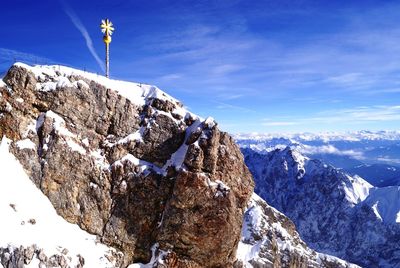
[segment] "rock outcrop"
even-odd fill
[[[244,210],[253,190],[253,182],[240,151],[230,136],[220,130],[212,119],[203,120],[185,110],[180,103],[155,87],[111,80],[60,66],[32,67],[16,63],[2,80],[6,83],[0,89],[0,137],[5,136],[12,140],[11,150],[21,163],[31,179],[49,199],[60,216],[90,233],[98,236],[102,242],[124,252],[124,267],[133,262],[150,262],[153,247],[158,244],[157,250],[168,252],[169,256],[175,256],[174,267],[230,267],[236,260],[236,250],[240,237]]]

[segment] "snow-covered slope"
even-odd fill
[[[293,223],[284,215],[275,209],[271,207],[262,199],[254,193],[245,214],[242,230],[242,237],[237,252],[238,258],[246,268],[255,267],[317,267],[321,268],[334,267],[341,267],[356,268],[358,266],[329,255],[318,253],[309,248],[300,238]]]
[[[250,149],[243,149],[245,161],[253,175],[256,183],[255,191],[270,204],[293,220],[302,238],[314,249],[331,254],[366,267],[397,267],[400,263],[400,242],[397,238],[400,234],[400,225],[394,220],[399,210],[398,203],[398,188],[377,189],[358,176],[351,176],[318,160],[313,160],[290,148],[276,150],[266,154],[260,154]]]
[[[1,141],[0,150],[0,213],[1,217],[0,240],[0,267],[3,260],[3,266],[7,267],[7,253],[10,257],[14,251],[22,247],[31,251],[31,258],[27,264],[31,267],[37,267],[41,261],[43,266],[46,262],[64,263],[75,268],[83,260],[87,267],[117,267],[118,252],[114,249],[101,244],[97,239],[95,235],[91,235],[81,229],[76,225],[67,222],[57,214],[54,208],[48,199],[31,181],[16,158],[9,151],[10,140],[4,137]]]
[[[38,79],[39,83],[36,84],[36,89],[40,91],[49,91],[69,87],[89,86],[85,81],[81,80],[72,82],[67,78],[70,76],[79,76],[90,81],[94,81],[117,92],[122,96],[128,99],[138,105],[144,105],[149,98],[154,98],[176,102],[179,102],[177,100],[155,86],[144,84],[110,79],[100,75],[63,66],[57,65],[40,65],[32,66],[22,63],[15,63],[14,66],[22,67],[34,73],[35,77]]]
[[[400,224],[400,186],[390,186],[386,187],[380,188],[375,188],[370,191],[370,193],[364,202],[366,204],[370,206],[373,210],[377,217],[386,223],[393,224]]]

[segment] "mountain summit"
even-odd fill
[[[2,140],[0,149],[1,189],[1,211],[8,229],[0,229],[0,262],[5,267],[21,267],[25,264],[47,267],[250,267],[350,267],[349,263],[312,251],[300,240],[291,222],[253,195],[254,183],[238,147],[228,134],[220,131],[212,118],[202,119],[186,110],[180,102],[153,86],[112,80],[74,69],[58,66],[30,66],[19,63],[11,67],[0,85],[0,136]]]

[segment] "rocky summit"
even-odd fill
[[[254,183],[238,147],[228,134],[219,130],[216,122],[211,118],[203,119],[187,111],[180,102],[153,86],[113,80],[93,74],[61,66],[30,66],[18,63],[10,68],[0,85],[0,137],[3,137],[0,150],[2,175],[0,179],[3,196],[1,209],[11,217],[5,217],[9,226],[0,239],[0,267],[22,267],[36,264],[40,267],[192,267],[311,267],[349,267],[347,263],[328,256],[319,255],[308,248],[299,238],[292,223],[283,215],[274,210],[258,198],[252,198]],[[25,220],[18,218],[22,213],[37,215]],[[15,232],[6,240],[6,232],[20,229],[18,237]],[[100,255],[100,262],[93,264],[91,257]],[[43,250],[49,247],[51,241],[55,240],[54,250]],[[68,249],[62,245],[72,239]],[[89,255],[85,248],[94,247]],[[73,254],[75,247],[82,251]],[[302,250],[294,249],[298,243]],[[13,219],[19,226],[11,225]],[[256,219],[253,212],[258,210]],[[90,242],[92,246],[82,246]]]

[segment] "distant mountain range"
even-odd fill
[[[376,132],[366,131],[357,131],[359,132],[339,133],[331,133],[313,134],[309,133],[297,134],[240,134],[235,136],[237,143],[243,148],[249,148],[257,152],[264,154],[279,148],[283,149],[288,146],[311,158],[320,160],[337,168],[339,168],[351,174],[355,174],[359,175],[375,186],[392,186],[400,185],[400,131],[380,131]]]
[[[287,147],[283,149],[277,149],[269,152],[265,150],[261,153],[249,148],[242,148],[246,163],[254,177],[256,185],[255,192],[269,204],[288,216],[295,224],[302,239],[313,248],[321,252],[331,254],[365,267],[400,267],[400,186],[391,186],[380,188],[374,187],[358,175],[351,175],[322,161],[309,158],[300,152],[301,147],[293,148]]]

